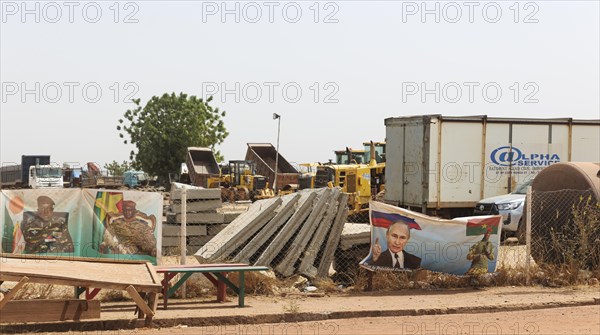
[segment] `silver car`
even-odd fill
[[[513,192],[509,194],[487,198],[478,202],[473,213],[476,215],[501,215],[503,223],[503,231],[506,236],[518,236],[520,241],[524,230],[524,219],[523,217],[527,187],[532,183],[533,179],[531,179],[522,184]]]

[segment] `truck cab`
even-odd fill
[[[33,165],[29,167],[29,187],[34,189],[45,188],[63,188],[63,173],[62,169],[59,165],[53,164],[48,165]]]

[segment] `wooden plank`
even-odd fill
[[[170,272],[173,270],[189,268],[206,268],[215,267],[238,266],[247,266],[250,264],[242,263],[220,263],[216,264],[183,264],[185,265],[178,264],[174,265],[154,266],[157,273],[161,273]]]
[[[150,316],[154,316],[155,312],[150,308],[146,302],[132,285],[129,285],[126,289],[126,290],[134,301],[140,310],[145,314]]]
[[[0,300],[0,310],[2,310],[12,299],[15,295],[29,280],[29,278],[25,276],[21,278],[17,284],[4,296],[2,300]]]
[[[205,264],[194,267],[165,267],[160,270],[161,273],[165,272],[176,273],[216,273],[229,272],[252,271],[267,271],[270,269],[265,266],[257,266],[228,264],[224,265],[217,266],[213,266],[209,264]]]
[[[15,323],[38,322],[61,321],[77,321],[87,319],[98,319],[101,315],[100,300],[47,300],[18,300],[10,301],[5,307],[0,314],[0,323]]]
[[[123,290],[129,285],[133,285],[140,292],[160,290],[160,281],[156,281],[148,272],[147,262],[124,262],[107,260],[102,262],[88,261],[74,261],[69,258],[57,260],[40,258],[32,259],[6,257],[2,260],[2,270],[0,274],[0,280],[18,281],[24,276],[29,277],[30,282],[53,284],[84,287],[105,288]]]
[[[148,294],[148,305],[150,309],[151,309],[153,313],[152,315],[148,314],[146,315],[145,324],[146,327],[150,327],[152,320],[152,319],[156,312],[158,301],[156,292],[151,292],[149,293]]]
[[[93,258],[70,256],[59,256],[39,254],[18,254],[0,253],[0,262],[4,263],[5,259],[16,259],[20,260],[24,262],[28,260],[32,260],[38,262],[46,261],[50,262],[63,261],[74,262],[72,261],[91,263],[115,263],[115,260],[110,258]],[[147,262],[143,260],[133,260],[119,259],[118,262],[120,264],[144,264]]]
[[[158,275],[155,268],[152,263],[148,262],[147,261],[146,266],[147,270],[151,277],[153,282],[157,283],[161,283],[161,280]]]

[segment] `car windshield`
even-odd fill
[[[527,191],[527,187],[530,186],[533,180],[534,179],[531,179],[529,180],[517,187],[517,189],[512,193],[514,194],[518,194],[525,195]]]

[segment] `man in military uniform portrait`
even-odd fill
[[[155,215],[148,216],[136,209],[136,202],[127,200],[122,203],[122,213],[111,214],[106,227],[103,240],[100,249],[103,253],[124,254],[143,254],[152,256],[156,256],[156,239],[154,235],[154,230],[156,223]]]
[[[68,213],[63,212],[59,213],[54,212],[54,202],[49,196],[39,196],[37,199],[37,212],[25,212],[23,215],[23,223],[21,228],[25,244],[24,252],[32,254],[39,253],[72,253],[74,250],[72,239],[68,229]]]
[[[478,276],[484,274],[488,272],[488,262],[495,259],[493,246],[489,239],[492,229],[488,228],[483,237],[482,240],[471,246],[468,253],[466,258],[472,261],[471,268],[467,271],[466,275]]]

